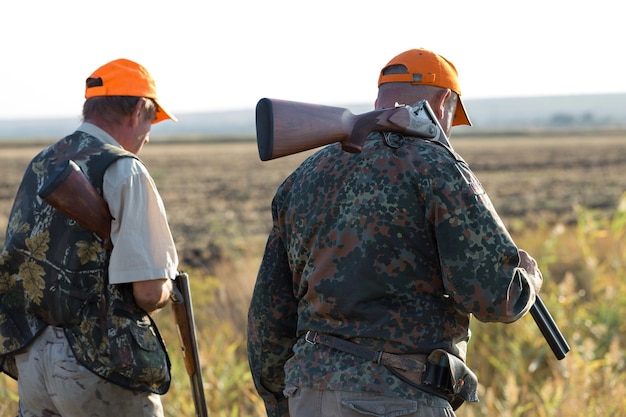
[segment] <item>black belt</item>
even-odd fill
[[[398,355],[381,351],[377,351],[371,350],[353,342],[326,334],[322,334],[317,332],[307,331],[304,338],[307,343],[314,344],[319,344],[339,350],[382,365],[413,372],[424,372],[426,369],[426,362],[427,355],[419,355],[411,354],[410,357]]]

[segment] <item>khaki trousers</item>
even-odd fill
[[[24,352],[15,357],[18,369],[19,417],[123,417],[127,416],[140,417],[164,417],[160,396],[156,394],[134,392],[108,382],[89,371],[76,361],[62,329],[48,326]]]
[[[420,401],[360,392],[334,391],[326,391],[303,388],[290,387],[284,391],[288,397],[290,417],[362,417],[366,416],[385,417],[454,417],[455,413],[447,401],[439,397],[428,395]]]

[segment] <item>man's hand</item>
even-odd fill
[[[537,294],[538,294],[541,288],[543,281],[542,274],[538,267],[536,260],[529,255],[525,250],[519,249],[518,251],[520,260],[519,261],[519,267],[524,269],[528,274],[531,282]]]

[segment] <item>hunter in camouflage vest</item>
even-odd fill
[[[101,191],[104,172],[109,165],[119,158],[135,156],[119,148],[104,144],[86,133],[76,132],[53,145],[34,158],[27,169],[9,220],[5,245],[0,257],[0,358],[5,372],[17,378],[11,354],[28,345],[31,340],[48,325],[62,327],[78,360],[87,368],[104,378],[129,389],[149,391],[161,394],[167,391],[170,382],[169,361],[162,341],[149,315],[138,308],[133,299],[131,285],[108,285],[107,274],[108,258],[110,254],[96,235],[59,212],[37,197],[37,191],[57,165],[67,160],[75,161],[97,189]]]

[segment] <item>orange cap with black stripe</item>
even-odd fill
[[[417,84],[430,85],[442,88],[447,88],[455,92],[459,97],[456,111],[452,125],[471,125],[470,121],[461,98],[461,91],[457,71],[453,64],[443,57],[431,51],[424,49],[411,49],[400,54],[395,57],[381,70],[378,82],[378,87],[384,83],[397,82],[407,82],[413,84]],[[394,65],[402,65],[407,69],[407,73],[399,74],[384,74],[384,71],[389,67]]]
[[[155,119],[152,124],[169,119],[177,122],[176,117],[162,107],[157,97],[155,83],[153,79],[146,69],[137,63],[127,59],[120,59],[109,62],[97,69],[86,81],[85,99],[100,96],[122,96],[143,97],[152,99],[157,105],[157,110]]]

